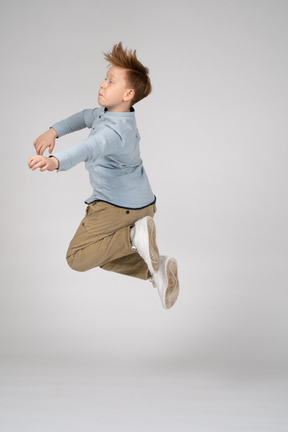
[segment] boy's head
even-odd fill
[[[125,86],[127,91],[125,93],[124,102],[128,102],[130,107],[150,94],[152,90],[152,88],[149,76],[149,69],[142,64],[137,58],[136,54],[136,50],[132,51],[132,50],[123,49],[121,42],[115,45],[114,44],[112,51],[108,53],[104,53],[104,57],[112,66],[108,71],[105,82],[101,85],[99,94],[101,95],[101,90],[103,87],[103,93],[106,93],[105,83],[111,82],[112,87],[111,91],[115,93],[115,84],[119,83],[118,88],[120,92],[120,88],[119,85]],[[110,79],[112,74],[114,81]],[[101,103],[101,97],[99,101]]]

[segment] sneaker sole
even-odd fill
[[[165,304],[167,309],[171,308],[175,303],[178,297],[179,293],[178,269],[176,258],[170,258],[167,263],[166,269],[167,281],[167,287],[165,295]]]
[[[159,270],[160,266],[160,257],[158,247],[156,241],[156,227],[154,222],[152,218],[148,216],[147,220],[147,224],[149,240],[149,253],[152,266],[154,271],[156,272]]]

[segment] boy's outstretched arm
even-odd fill
[[[38,156],[33,156],[29,159],[28,164],[28,165],[30,169],[35,170],[38,168],[42,171],[48,170],[49,171],[53,171],[59,168],[59,163],[58,159],[52,156],[53,157],[47,157],[40,155],[36,155]]]
[[[35,148],[37,155],[43,155],[44,151],[48,148],[49,148],[49,153],[51,154],[54,148],[55,144],[55,139],[56,139],[58,135],[55,129],[51,128],[50,129],[41,135],[35,140],[33,144]]]

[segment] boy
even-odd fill
[[[139,143],[140,139],[136,124],[133,105],[150,94],[152,90],[149,75],[149,69],[142,65],[137,58],[136,51],[123,49],[121,42],[113,46],[112,52],[103,54],[110,65],[105,80],[100,86],[98,97],[100,108],[88,109],[73,115],[53,125],[50,129],[35,140],[34,145],[37,155],[30,158],[28,164],[30,169],[34,170],[38,168],[42,171],[65,171],[83,161],[89,173],[93,194],[85,201],[87,205],[86,214],[68,248],[66,259],[71,268],[78,271],[84,271],[97,267],[146,280],[150,279],[157,288],[164,308],[170,309],[177,299],[179,291],[176,259],[159,255],[156,239],[156,230],[153,218],[156,208],[156,199],[152,191],[140,157]],[[55,139],[86,127],[92,130],[87,139],[65,151],[54,154]],[[49,148],[50,157],[43,156],[44,151]]]

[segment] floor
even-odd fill
[[[65,431],[74,432],[115,432],[165,432],[175,431],[216,432],[288,432],[288,379],[280,374],[222,368],[196,368],[173,365],[166,367],[149,365],[101,364],[80,361],[72,364],[66,359],[54,361],[33,360],[2,362],[0,381],[0,432],[61,432]]]

